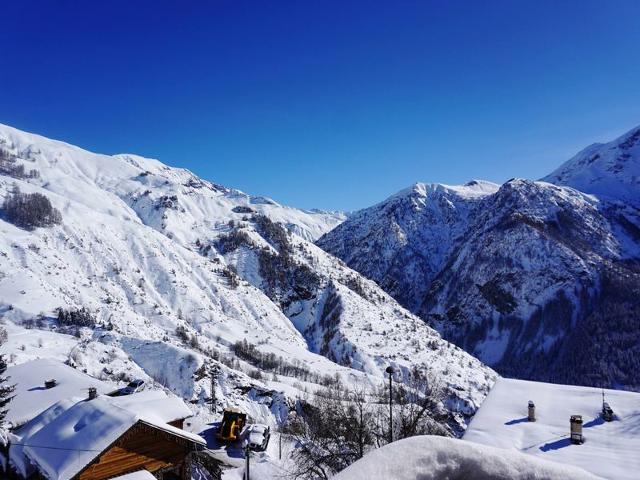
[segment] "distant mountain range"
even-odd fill
[[[403,305],[453,342],[507,376],[564,383],[634,389],[640,388],[640,126],[611,142],[589,146],[541,181],[513,179],[501,186],[476,180],[461,186],[418,183],[376,205],[357,212],[317,241],[318,245],[376,283]]]

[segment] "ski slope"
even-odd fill
[[[604,390],[607,401],[614,411],[615,420],[607,424],[599,416],[602,404],[602,390],[595,388],[552,384],[500,378],[489,394],[470,424],[462,439],[475,443],[516,450],[538,457],[568,465],[575,465],[604,478],[615,480],[630,480],[640,478],[640,393],[609,390]],[[585,443],[581,445],[572,445],[569,440],[569,417],[575,414],[583,415]],[[530,399],[535,403],[537,422],[527,422],[527,403]]]

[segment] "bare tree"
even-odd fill
[[[415,369],[404,384],[399,385],[396,394],[396,400],[398,413],[397,430],[395,438],[400,439],[418,435],[439,435],[447,436],[451,435],[446,426],[449,414],[440,407],[444,397],[444,387],[441,381],[434,374]]]
[[[325,390],[316,393],[315,402],[317,406],[307,405],[305,411],[294,420],[290,432],[298,445],[293,454],[296,467],[293,473],[294,478],[305,479],[329,478],[363,456],[374,444],[372,414],[377,405],[368,401],[366,389],[361,387],[347,389],[338,383]]]
[[[337,382],[315,393],[314,405],[308,405],[292,423],[291,433],[297,444],[293,454],[295,468],[291,475],[298,479],[327,479],[365,455],[367,451],[388,443],[389,414],[388,403],[388,391],[383,386],[377,390],[358,385],[348,388]],[[446,426],[450,418],[442,406],[444,388],[434,377],[416,370],[406,377],[404,383],[398,383],[394,390],[394,439],[426,434],[447,436],[452,435]]]

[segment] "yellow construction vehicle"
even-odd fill
[[[216,436],[218,440],[230,442],[238,440],[247,420],[247,414],[236,408],[230,408],[224,410],[222,422]]]

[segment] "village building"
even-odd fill
[[[183,401],[160,390],[147,390],[126,396],[108,396],[115,388],[59,362],[37,360],[8,369],[7,373],[16,385],[16,395],[7,416],[10,421],[11,431],[9,446],[4,453],[8,478],[60,480],[105,480],[124,476],[124,480],[140,480],[152,478],[164,480],[191,478],[191,468],[203,466],[198,463],[198,452],[206,446],[204,439],[198,435],[183,430],[184,420],[192,414]],[[45,386],[45,381],[55,380],[55,385]],[[208,465],[209,469],[216,470],[216,466]],[[211,478],[217,477],[215,470]]]

